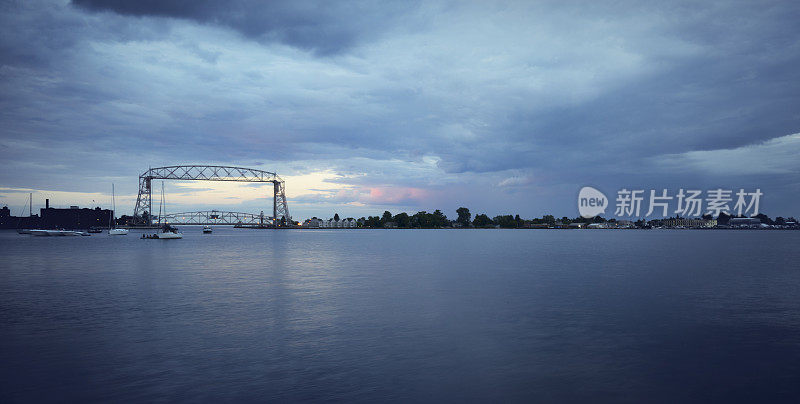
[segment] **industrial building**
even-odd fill
[[[46,199],[45,208],[40,209],[40,214],[20,217],[10,216],[10,210],[6,207],[0,209],[0,228],[27,228],[50,229],[77,229],[100,228],[108,228],[112,217],[112,211],[98,207],[92,209],[73,206],[67,209],[61,208],[52,208],[49,204],[49,199]]]

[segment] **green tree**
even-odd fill
[[[411,218],[411,223],[412,227],[419,228],[428,228],[432,227],[431,222],[429,215],[426,211],[421,211],[414,214]]]
[[[488,227],[492,225],[493,225],[493,223],[491,219],[485,214],[477,214],[474,219],[473,222],[474,227]]]
[[[393,217],[392,220],[396,223],[397,227],[402,228],[406,228],[410,226],[410,218],[408,214],[404,212],[401,212]]]
[[[389,211],[385,211],[382,216],[381,220],[381,224],[384,225],[387,223],[392,221],[392,215]]]
[[[513,215],[501,215],[493,218],[494,224],[498,225],[502,228],[517,228],[517,223]]]
[[[369,216],[366,220],[364,226],[370,228],[378,228],[382,227],[382,225],[378,216]]]
[[[449,223],[446,216],[439,210],[437,210],[439,209],[435,210],[431,216],[432,226],[438,228],[447,227]]]
[[[335,213],[334,217],[334,221],[338,222],[340,219],[339,215],[337,214],[339,213]]]
[[[471,214],[468,208],[462,207],[461,207],[456,210],[458,216],[457,221],[459,223],[464,227],[469,227],[470,222],[471,218]]]
[[[554,216],[550,215],[546,215],[542,217],[542,222],[547,224],[551,225],[555,224],[555,220]]]

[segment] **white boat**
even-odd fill
[[[175,233],[169,232],[163,232],[157,234],[157,238],[160,239],[182,239],[182,233],[176,232]]]
[[[130,231],[127,229],[119,229],[115,228],[115,194],[114,185],[112,182],[112,210],[110,219],[108,235],[127,235]]]
[[[59,230],[32,229],[29,233],[33,236],[79,236],[85,234],[79,231]],[[86,235],[90,235],[87,232]]]
[[[167,225],[164,225],[159,233],[148,235],[143,234],[141,238],[144,239],[182,239],[182,233],[179,232],[177,228],[171,226]]]
[[[171,226],[167,223],[164,223],[162,227],[160,232],[155,234],[151,236],[147,236],[143,235],[142,238],[169,239],[182,239],[182,233],[179,232],[177,228]],[[164,193],[163,182],[162,183],[162,188],[160,205],[159,210],[159,223],[162,216],[162,206],[164,214],[166,211],[166,206],[164,197]]]
[[[202,231],[204,234],[208,234],[212,233],[212,229],[211,226],[205,225],[202,230]]]

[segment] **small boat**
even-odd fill
[[[179,232],[178,229],[167,224],[162,227],[161,232],[155,234],[149,235],[142,235],[141,239],[182,239],[182,233]]]
[[[102,229],[97,227],[91,227],[86,231],[89,233],[102,233]]]
[[[88,235],[90,234],[78,231],[62,230],[54,230],[36,229],[32,229],[29,233],[33,236],[79,236],[84,234]]]
[[[112,182],[112,210],[110,219],[108,235],[127,235],[130,231],[127,229],[121,229],[115,228],[115,219],[114,221],[115,213],[115,196],[114,185]]]
[[[179,232],[177,228],[171,226],[166,222],[162,227],[160,232],[149,236],[143,235],[141,239],[182,239],[182,233]],[[161,217],[162,207],[165,207],[164,194],[163,181],[162,184],[162,189],[160,205],[159,210],[159,222],[160,224]],[[164,213],[167,210],[164,208]]]
[[[182,233],[174,232],[163,232],[157,234],[157,238],[160,239],[182,239]]]
[[[202,230],[203,234],[208,234],[212,233],[212,229],[211,226],[205,225]]]

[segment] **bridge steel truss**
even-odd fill
[[[248,213],[220,211],[215,210],[203,211],[174,213],[162,215],[161,220],[172,225],[236,225],[263,226],[268,223],[273,221],[273,217],[265,216],[262,211],[260,215]]]
[[[152,225],[152,180],[194,180],[217,181],[252,182],[273,182],[273,206],[272,225],[276,227],[280,226],[280,220],[285,219],[286,224],[292,223],[285,195],[285,182],[275,173],[250,168],[225,166],[188,165],[151,168],[139,176],[139,190],[133,216],[135,225]]]

